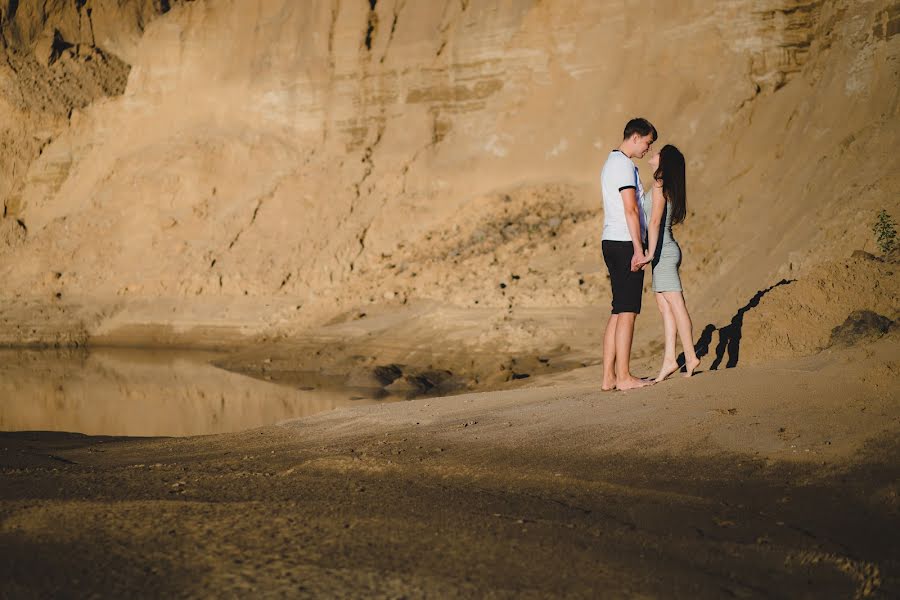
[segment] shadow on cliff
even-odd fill
[[[778,283],[759,291],[750,299],[748,303],[739,309],[728,325],[718,328],[713,324],[707,324],[703,330],[698,341],[695,346],[696,355],[701,358],[709,354],[714,332],[719,331],[718,343],[715,348],[715,357],[709,369],[716,370],[725,362],[725,368],[732,368],[737,366],[739,359],[743,320],[745,313],[757,306],[762,298],[770,291],[780,286],[789,284],[796,280],[781,279]],[[684,365],[684,353],[678,357],[679,364]]]

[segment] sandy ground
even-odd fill
[[[45,433],[2,433],[0,504],[0,578],[4,597],[155,595],[173,597],[216,595],[423,597],[895,597],[900,591],[897,545],[900,411],[897,372],[897,330],[876,342],[856,347],[834,348],[803,359],[701,373],[690,380],[676,379],[637,392],[599,393],[597,366],[535,378],[528,387],[338,410],[241,433],[187,438],[119,439]]]

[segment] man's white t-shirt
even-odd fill
[[[647,236],[647,225],[644,213],[640,208],[643,195],[643,190],[638,171],[632,160],[619,150],[612,150],[601,172],[601,183],[603,199],[604,221],[602,240],[621,241],[632,242],[625,217],[624,203],[620,192],[625,189],[630,188],[635,189],[640,225],[640,233],[643,241]]]

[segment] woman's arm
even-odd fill
[[[657,247],[659,240],[660,227],[662,220],[666,201],[663,194],[662,187],[662,182],[654,180],[652,188],[652,206],[650,220],[648,226],[648,248],[651,261],[656,258]]]

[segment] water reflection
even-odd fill
[[[154,436],[181,436],[229,432],[261,426],[329,410],[337,407],[375,402],[361,397],[357,390],[282,386],[222,370],[209,364],[214,355],[208,353],[103,349],[99,350],[0,350],[0,431],[63,431],[97,435]]]

